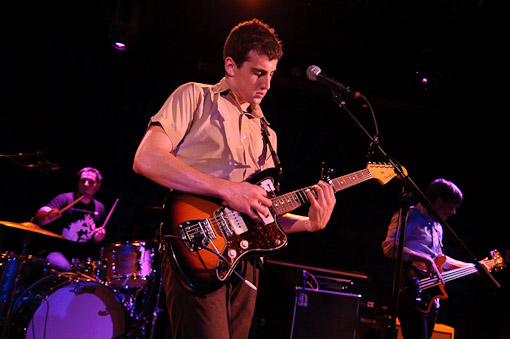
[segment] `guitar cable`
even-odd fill
[[[255,291],[257,291],[257,287],[251,282],[245,278],[240,275],[232,266],[228,261],[228,260],[223,257],[216,247],[212,241],[211,244],[212,245],[214,249],[211,249],[205,246],[202,249],[209,251],[211,253],[215,254],[219,259],[223,260],[230,270],[232,268],[232,272],[243,282],[249,287]],[[185,241],[185,240],[177,236],[173,235],[163,235],[162,238],[166,240],[171,239]]]
[[[229,269],[232,269],[232,272],[242,281],[249,287],[255,291],[257,291],[257,287],[251,282],[245,278],[240,275],[236,270],[232,268],[232,266],[219,252],[213,244],[214,250],[211,249],[206,247],[202,248],[216,255],[226,263]]]

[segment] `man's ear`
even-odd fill
[[[231,57],[227,57],[225,60],[224,64],[225,72],[227,76],[232,77],[235,75],[235,71],[237,68],[237,66],[235,62]]]

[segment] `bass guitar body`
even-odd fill
[[[422,281],[426,279],[430,280],[432,278],[427,278],[425,271],[414,266],[413,266],[411,275],[413,276],[408,279],[405,285],[405,298],[419,311],[426,314],[430,312],[435,299],[447,299],[448,295],[445,290],[444,285],[438,281],[433,284],[429,284],[429,287],[424,287]],[[446,260],[445,256],[440,256],[434,260],[441,274],[443,271],[442,266]]]
[[[275,213],[262,222],[257,223],[246,215],[231,209],[222,201],[215,199],[172,191],[166,198],[163,211],[163,238],[168,240],[170,254],[183,282],[184,286],[197,293],[204,293],[217,289],[231,276],[237,265],[243,259],[268,255],[278,251],[287,245],[288,239],[286,234],[277,223]],[[276,170],[271,169],[262,172],[250,180],[251,183],[260,185],[268,191],[268,197],[275,197],[275,184]]]

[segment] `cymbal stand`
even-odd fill
[[[162,276],[160,276],[159,283],[158,292],[156,298],[156,303],[152,314],[152,318],[151,333],[149,338],[152,339],[154,338],[155,328],[158,315],[158,313],[162,312],[164,310],[159,307],[161,294],[163,285],[162,280]]]

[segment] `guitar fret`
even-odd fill
[[[471,274],[478,272],[477,271],[473,264],[472,266],[468,266],[455,269],[442,273],[443,280],[445,283]],[[439,285],[439,280],[436,276],[431,278],[425,278],[420,280],[419,284],[421,289],[427,289]]]
[[[350,187],[359,183],[370,179],[373,177],[369,170],[364,169],[345,176],[340,177],[332,180],[333,188],[337,191]]]
[[[273,206],[273,210],[277,215],[281,215],[305,204],[309,202],[308,198],[305,192],[310,187],[298,190],[279,196],[272,198]],[[335,192],[348,188],[362,182],[373,178],[372,174],[367,168],[359,171],[340,177],[331,180],[331,183]]]

